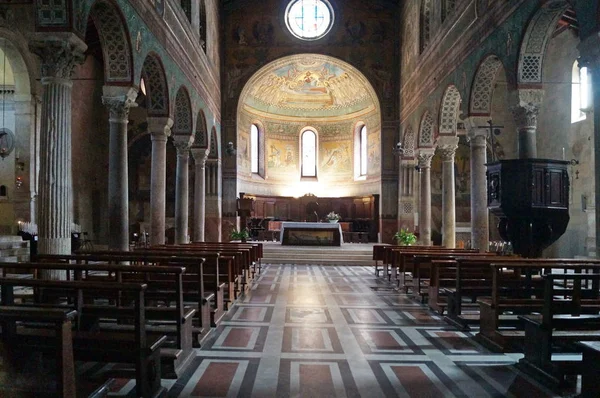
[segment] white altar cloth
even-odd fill
[[[343,235],[341,225],[338,223],[331,223],[301,222],[282,222],[281,226],[280,237],[280,242],[283,242],[284,233],[285,227],[289,228],[302,229],[302,228],[309,229],[320,229],[335,230],[339,230],[340,239],[340,243],[343,243]]]

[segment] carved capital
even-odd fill
[[[190,149],[194,141],[193,136],[179,136],[175,135],[174,137],[174,141],[173,142],[177,152],[177,156],[189,156],[190,152]]]
[[[438,145],[437,150],[437,151],[440,155],[443,162],[453,162],[454,160],[456,151],[458,147],[457,145]]]
[[[30,51],[41,57],[41,78],[52,78],[71,79],[75,66],[84,62],[85,58],[84,53],[88,46],[73,34],[58,36],[54,35],[49,37],[36,36],[29,44]],[[43,84],[45,79],[42,79]]]
[[[127,88],[125,87],[103,86],[103,92],[102,103],[109,109],[110,121],[123,122],[127,122],[130,108],[139,106],[135,101],[137,94],[137,89],[131,87]]]
[[[512,93],[510,98],[511,106],[510,108],[518,128],[528,128],[526,127],[535,128],[537,125],[537,119],[544,94],[544,90],[536,89],[518,89]]]
[[[192,157],[193,157],[195,161],[197,166],[204,168],[210,152],[210,150],[206,148],[192,148],[191,151]]]
[[[420,150],[420,151],[417,157],[418,161],[418,166],[422,169],[431,167],[431,161],[434,155],[434,154],[433,150]]]
[[[152,140],[166,140],[171,134],[171,129],[173,125],[173,119],[166,117],[150,117],[147,119],[148,125],[148,131],[150,132]]]

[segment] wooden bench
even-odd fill
[[[209,333],[211,327],[216,326],[224,314],[223,292],[225,283],[219,283],[219,274],[218,267],[219,253],[204,253],[204,256],[189,256],[152,251],[137,250],[133,252],[125,251],[101,251],[75,254],[71,255],[39,255],[35,258],[40,261],[67,261],[85,264],[92,264],[98,262],[103,262],[119,264],[124,262],[129,264],[136,265],[177,266],[185,267],[186,271],[183,275],[182,285],[184,300],[197,310],[194,320],[195,328],[199,328],[193,335],[202,339]],[[199,347],[199,340],[194,337],[194,346]]]
[[[169,338],[161,348],[162,378],[178,378],[188,367],[195,356],[194,343],[203,339],[202,330],[194,327],[193,320],[197,309],[184,306],[182,277],[185,271],[184,267],[162,266],[125,265],[105,263],[45,263],[0,263],[4,277],[7,265],[35,273],[41,270],[66,270],[68,280],[72,280],[111,284],[127,282],[142,283],[146,285],[145,297],[148,302],[161,303],[161,306],[145,304],[145,319],[153,324],[145,327],[149,335],[167,335]],[[96,320],[120,310],[121,306],[129,304],[135,297],[117,291],[118,294],[111,298],[115,306],[98,306],[88,303],[83,303],[85,309],[78,321],[78,327],[85,323],[94,324]],[[120,324],[103,322],[101,330],[132,331],[132,326]],[[42,297],[39,293],[31,298],[34,300],[55,300],[51,294],[45,293]],[[131,312],[126,309],[124,316]],[[63,295],[59,290],[58,295]]]
[[[110,298],[120,292],[133,298],[132,305],[127,307],[114,307],[112,313],[106,315],[126,322],[133,321],[134,331],[130,333],[76,329],[73,334],[73,354],[75,360],[111,363],[125,363],[134,365],[133,374],[126,369],[118,369],[120,375],[135,375],[136,383],[136,396],[145,398],[162,396],[167,392],[161,385],[161,372],[160,349],[168,337],[161,335],[150,336],[147,331],[145,317],[145,291],[148,285],[137,283],[103,283],[80,281],[63,281],[14,278],[0,278],[1,305],[15,306],[13,290],[16,287],[26,287],[38,290],[50,290],[63,296],[62,308],[76,309],[79,319],[88,311],[82,303],[87,299],[93,300]],[[51,352],[56,352],[55,330],[36,327],[21,326],[15,330],[15,339],[20,347],[34,347]],[[54,302],[49,308],[60,308]],[[28,304],[19,304],[26,308]],[[36,308],[42,303],[35,303]]]
[[[525,323],[525,336],[524,357],[517,363],[520,369],[532,375],[543,383],[555,386],[563,385],[567,381],[565,376],[582,374],[584,370],[582,361],[575,357],[567,358],[564,354],[581,354],[581,346],[574,344],[579,341],[600,341],[600,301],[597,285],[600,280],[600,274],[545,274],[544,279],[544,301],[542,315],[526,315],[518,317]],[[558,353],[562,354],[559,360]]]
[[[581,390],[580,398],[596,398],[600,396],[600,383],[597,382],[600,380],[600,368],[598,365],[600,362],[600,341],[583,341],[576,344],[582,351],[582,357],[583,364]]]
[[[480,308],[480,328],[476,338],[482,344],[495,351],[507,351],[522,350],[524,335],[522,323],[517,316],[543,312],[544,302],[544,285],[541,275],[545,273],[600,273],[600,264],[572,264],[561,260],[554,262],[545,261],[541,264],[529,263],[522,264],[506,263],[491,265],[493,277],[491,297],[482,297],[477,300]],[[598,288],[587,293],[597,295]],[[555,292],[559,294],[560,288],[555,286]]]
[[[51,394],[67,398],[75,398],[77,393],[73,355],[72,336],[72,322],[76,317],[77,311],[70,309],[57,309],[38,307],[32,307],[24,308],[20,306],[0,305],[0,323],[2,330],[2,350],[3,368],[8,374],[9,386],[3,386],[0,395],[7,396],[18,396],[34,392],[38,394]],[[39,379],[25,386],[13,385],[10,381],[19,377],[19,372],[23,366],[32,366],[32,364],[23,360],[25,352],[38,352],[38,347],[34,346],[20,347],[16,330],[19,322],[30,322],[48,324],[48,327],[54,331],[54,338],[53,343],[56,368],[56,374],[54,379],[57,383],[56,390],[50,390],[40,391],[40,387],[44,389],[50,388],[46,383],[40,384]]]
[[[529,258],[525,259],[511,256],[491,256],[485,257],[458,258],[455,270],[454,286],[442,289],[442,294],[446,294],[447,304],[447,314],[444,319],[449,323],[460,329],[467,330],[473,325],[479,324],[479,305],[477,299],[485,296],[490,297],[492,293],[493,273],[490,267],[492,263],[503,264],[551,264],[557,262],[568,262],[574,264],[598,263],[598,260],[578,259],[549,259]]]

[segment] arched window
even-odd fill
[[[302,133],[301,140],[302,163],[301,166],[301,177],[316,177],[317,173],[316,164],[317,166],[316,157],[317,153],[316,146],[316,133],[311,130],[307,130]]]
[[[582,110],[588,109],[590,105],[589,99],[591,90],[588,72],[586,67],[579,68],[577,60],[575,61],[572,70],[572,87],[571,110],[571,122],[573,123],[581,121],[586,119],[586,114]]]
[[[367,176],[367,152],[368,147],[367,136],[367,129],[365,125],[363,125],[360,130],[359,141],[360,150],[359,154],[360,160],[360,176]]]
[[[251,172],[257,174],[259,173],[259,130],[256,124],[251,124],[250,141],[250,145],[251,167]]]
[[[424,50],[429,44],[431,36],[431,24],[432,8],[432,4],[431,0],[423,0],[421,5],[420,22],[420,52],[423,52]]]

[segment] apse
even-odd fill
[[[282,58],[263,67],[250,78],[240,96],[237,115],[237,175],[239,192],[275,196],[298,197],[310,194],[320,197],[346,197],[379,194],[381,179],[381,119],[379,102],[372,86],[361,72],[349,64],[333,57],[315,54],[301,54]]]

